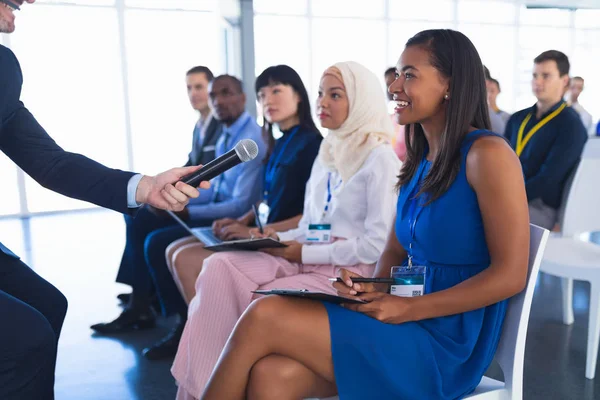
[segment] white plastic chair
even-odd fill
[[[490,400],[522,400],[523,388],[523,373],[525,346],[531,305],[538,273],[546,244],[549,234],[548,230],[530,224],[530,251],[528,267],[527,287],[520,293],[514,296],[509,300],[499,344],[494,358],[499,364],[504,374],[505,382],[498,381],[484,376],[474,392],[463,399]],[[339,397],[334,397],[322,400],[337,400]]]
[[[562,224],[562,231],[560,236],[550,236],[540,271],[563,278],[562,286],[563,322],[568,325],[574,323],[573,306],[573,280],[584,280],[590,282],[590,299],[586,369],[585,377],[594,380],[598,353],[600,334],[600,246],[581,240],[582,234],[594,231],[600,231],[600,208],[597,203],[600,198],[600,185],[598,185],[598,171],[600,171],[600,140],[589,140],[586,144],[581,160],[569,191]]]

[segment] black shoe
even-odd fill
[[[153,295],[151,299],[151,306],[155,314],[161,314],[162,310],[161,304],[159,299],[157,295]],[[120,306],[124,308],[125,308],[129,305],[131,297],[131,293],[122,293],[117,295],[117,298],[120,302]]]
[[[128,332],[136,330],[141,330],[150,329],[155,327],[155,315],[149,310],[141,312],[129,309],[125,309],[120,315],[120,316],[113,321],[108,323],[101,323],[90,326],[92,329],[101,334],[114,334]]]
[[[179,343],[182,335],[185,323],[179,323],[168,335],[150,347],[144,349],[142,353],[147,360],[158,360],[168,358],[173,358],[177,352]]]
[[[122,293],[118,295],[117,294],[117,299],[122,303],[120,304],[124,306],[128,305],[131,297],[131,293]]]

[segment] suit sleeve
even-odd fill
[[[0,149],[29,175],[44,187],[67,196],[89,202],[124,213],[131,212],[127,205],[127,185],[133,173],[108,168],[84,156],[64,151],[46,132],[19,100],[22,81],[21,71],[16,57],[6,47],[0,50],[0,63],[3,73],[0,84],[0,103],[2,119],[0,127]]]

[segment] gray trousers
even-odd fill
[[[535,225],[545,228],[549,230],[552,230],[557,221],[558,210],[551,207],[545,204],[542,200],[538,198],[533,200],[529,202],[529,208],[530,222]]]

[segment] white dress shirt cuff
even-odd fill
[[[312,245],[302,245],[302,263],[311,265],[314,264],[331,264],[330,257],[331,245],[325,244],[316,244]]]
[[[139,183],[143,176],[142,174],[137,174],[132,176],[129,181],[127,187],[127,202],[129,208],[138,208],[143,204],[137,203],[136,198],[136,194]]]

